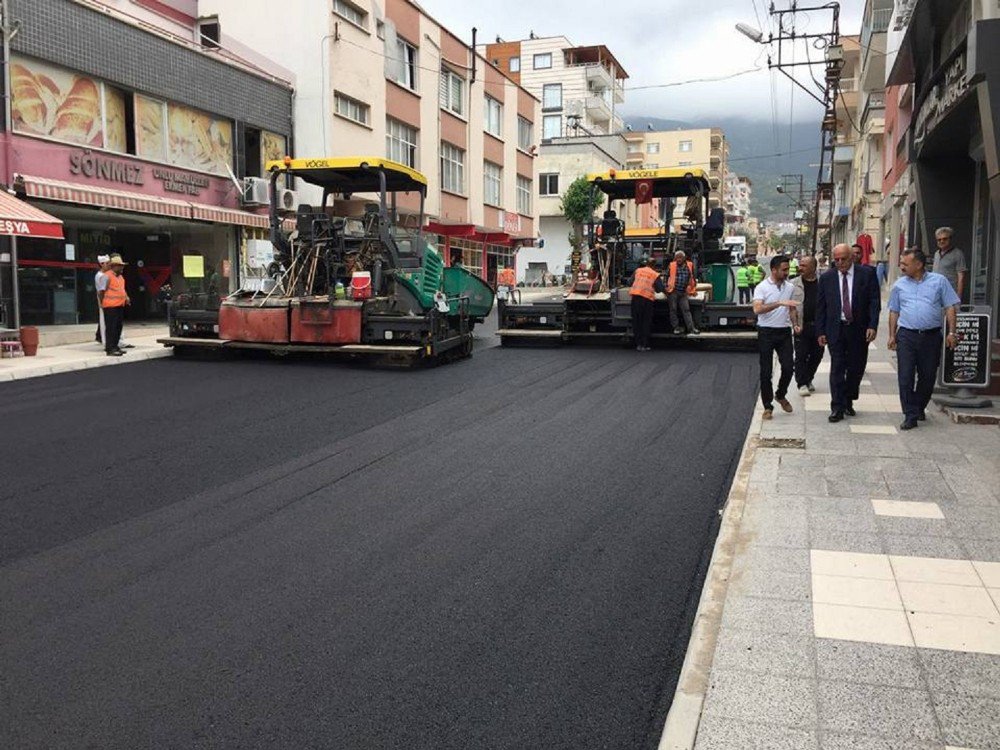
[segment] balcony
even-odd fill
[[[891,22],[893,10],[891,6],[873,10],[870,17],[866,21],[862,29],[861,40],[862,57],[861,70],[861,86],[865,89],[881,89],[884,85],[885,77],[886,41],[887,37],[886,32]]]
[[[626,162],[629,163],[638,163],[640,164],[644,162],[644,155],[642,151],[630,151],[627,153]]]
[[[884,111],[885,109],[885,91],[875,91],[867,94],[864,99],[862,106],[861,128],[865,135],[875,135],[884,133],[885,127]]]
[[[855,154],[855,148],[854,144],[841,144],[834,147],[832,179],[836,181],[843,180],[850,174]]]
[[[611,121],[612,117],[612,111],[609,103],[604,96],[589,96],[585,101],[585,107],[586,113],[594,122],[601,123],[606,123]]]

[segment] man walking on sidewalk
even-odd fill
[[[97,260],[99,267],[95,275],[95,293],[97,297],[98,305],[98,326],[95,335],[95,340],[103,346],[105,339],[105,325],[103,311],[100,302],[100,292],[102,285],[102,278],[108,269],[109,255],[98,255]]]
[[[831,361],[830,381],[831,405],[830,422],[840,422],[845,416],[855,416],[853,401],[858,397],[860,384],[867,360],[867,347],[876,337],[881,304],[877,281],[873,270],[856,265],[851,246],[839,244],[833,248],[834,266],[820,277],[817,291],[816,330],[819,346],[829,346]]]
[[[799,314],[801,330],[794,338],[795,350],[795,380],[800,395],[806,397],[815,391],[813,379],[824,354],[824,347],[818,343],[815,322],[818,287],[817,264],[815,256],[804,256],[800,263],[801,275],[790,282],[793,288],[793,300],[800,305]]]
[[[130,303],[130,299],[126,292],[125,285],[125,280],[122,274],[124,262],[119,254],[111,254],[108,264],[108,270],[103,274],[102,281],[98,288],[98,297],[105,321],[105,349],[107,356],[123,356],[124,352],[119,347],[124,317],[124,307]]]
[[[792,406],[785,396],[793,375],[793,351],[792,332],[793,326],[799,333],[797,307],[792,298],[793,287],[787,281],[789,265],[787,258],[779,255],[772,258],[770,262],[771,275],[757,285],[754,294],[753,308],[757,318],[761,397],[763,408],[763,419],[770,420],[773,415],[773,401],[776,400],[785,412],[792,412]],[[779,356],[780,372],[777,392],[773,391],[772,375],[773,369],[773,359],[775,352]]]
[[[926,418],[925,410],[931,398],[941,354],[942,316],[946,318],[947,333],[946,345],[953,349],[959,341],[956,333],[957,311],[961,299],[945,276],[925,270],[926,257],[920,249],[912,248],[901,254],[900,266],[903,276],[893,285],[889,300],[889,332],[888,349],[897,351],[897,370],[901,404],[904,415],[900,430],[911,430]]]
[[[964,253],[961,249],[954,247],[952,243],[953,231],[952,227],[939,227],[935,233],[937,249],[934,255],[933,266],[933,272],[943,276],[947,279],[960,299],[964,296],[964,291],[967,273],[967,265]]]

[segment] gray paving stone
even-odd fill
[[[926,475],[941,476],[941,470],[937,461],[915,461],[911,459],[883,458],[880,460],[880,469],[888,481],[896,480],[900,481],[915,480]]]
[[[788,526],[773,524],[755,524],[745,529],[752,535],[752,543],[763,546],[797,548],[807,548],[809,544],[809,531],[807,522],[804,520],[793,525]]]
[[[988,654],[970,653],[929,649],[916,649],[932,693],[958,693],[1000,700],[1000,656]],[[1000,729],[1000,713],[996,718]]]
[[[838,680],[850,682],[914,688],[923,688],[920,664],[913,648],[821,638],[816,640],[817,677],[824,680]]]
[[[935,537],[949,537],[956,536],[946,521],[939,519],[912,518],[891,516],[874,516],[878,533],[885,535],[901,535]]]
[[[813,635],[813,621],[811,603],[777,599],[768,599],[748,597],[726,599],[722,621],[722,629],[734,628],[776,634]]]
[[[809,679],[727,670],[713,670],[707,695],[704,713],[742,720],[778,724],[799,728],[813,728],[816,724],[816,682]]]
[[[946,502],[955,500],[955,495],[950,486],[941,477],[935,478],[930,475],[925,475],[919,480],[888,480],[888,497],[892,499],[910,500],[936,502]]]
[[[810,528],[809,533],[809,548],[816,549],[880,554],[884,552],[881,537],[874,533],[854,532],[823,528]]]
[[[735,629],[726,629],[720,634],[713,662],[713,669],[745,671],[808,678],[815,678],[815,663],[814,644],[816,640],[812,635],[780,635]]]
[[[885,554],[896,555],[958,559],[969,559],[967,554],[954,538],[941,536],[914,536],[889,533],[882,535],[882,540]]]
[[[994,540],[970,539],[962,539],[958,541],[966,552],[967,559],[971,559],[985,561],[1000,562],[1000,541]]]
[[[767,547],[755,544],[738,551],[733,567],[735,571],[766,570],[779,570],[791,572],[810,572],[810,555],[809,550],[778,547]]]
[[[701,718],[694,750],[798,750],[819,750],[815,729],[797,729],[780,725],[729,719],[719,716],[706,715]]]
[[[934,706],[941,725],[944,740],[948,745],[985,750],[1000,750],[1000,700],[960,694],[945,693],[934,695]]]
[[[866,685],[853,682],[821,680],[819,684],[819,707],[821,729],[826,730],[863,734],[877,733],[889,737],[910,737],[939,742],[941,738],[930,699],[925,691],[886,686]]]
[[[770,570],[758,570],[746,571],[741,569],[734,571],[730,579],[727,597],[753,597],[807,601],[811,600],[811,581],[810,574],[806,572],[794,572]]]
[[[889,738],[842,733],[824,733],[821,745],[822,750],[944,750],[945,746],[940,742],[928,742],[907,738]]]
[[[953,520],[950,516],[946,516],[946,523],[950,530],[951,535],[959,539],[970,540],[1000,541],[1000,521]]]
[[[867,482],[851,480],[828,480],[828,494],[832,496],[838,496],[856,498],[885,498],[888,493],[888,489],[884,481],[874,482]]]
[[[858,454],[872,456],[906,458],[914,454],[911,448],[903,438],[894,437],[860,435],[855,438]]]
[[[865,513],[851,510],[843,512],[814,512],[809,515],[810,529],[827,529],[848,532],[855,532],[875,534],[878,530],[870,501],[865,500],[869,508]]]

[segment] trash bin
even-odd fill
[[[733,293],[735,285],[729,264],[711,264],[709,268],[709,280],[712,285],[712,302],[727,302],[732,300]]]

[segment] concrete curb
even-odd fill
[[[83,359],[58,362],[8,371],[0,371],[0,382],[16,381],[56,374],[81,370],[112,366],[117,366],[170,356],[173,352],[165,347],[160,349],[138,350],[131,350],[125,357],[113,358],[102,355]]]
[[[748,494],[749,480],[758,445],[758,438],[761,428],[761,413],[755,406],[755,411],[745,440],[729,494],[722,512],[722,520],[707,573],[679,680],[657,750],[694,750],[702,709],[709,685],[709,680],[741,523]]]

